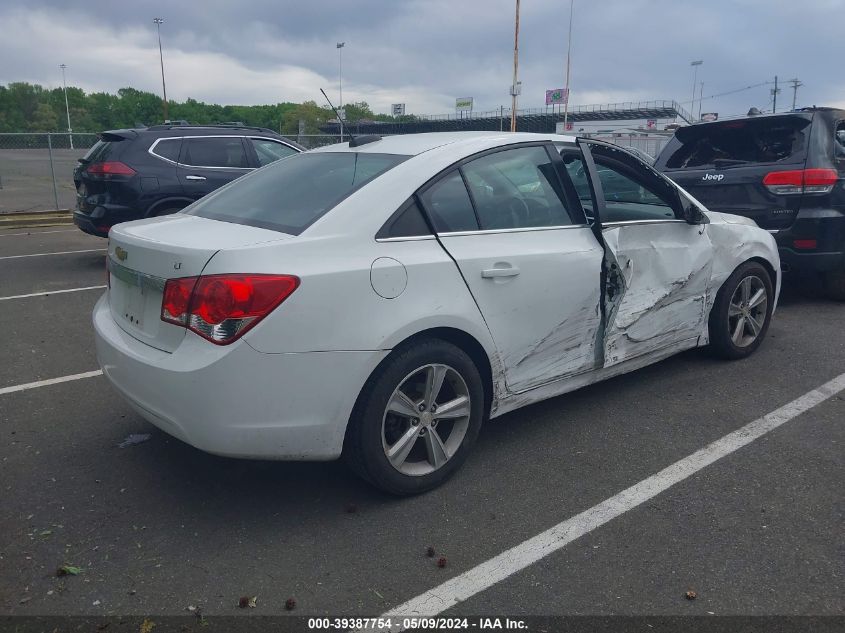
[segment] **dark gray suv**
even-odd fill
[[[817,107],[782,113],[691,125],[678,130],[656,160],[655,167],[683,187],[710,209],[749,217],[773,234],[778,244],[783,268],[787,278],[802,275],[819,275],[830,298],[845,301],[845,110]]]
[[[120,222],[173,213],[223,185],[254,169],[305,150],[296,143],[265,128],[226,125],[214,126],[159,125],[146,128],[115,130],[101,133],[97,142],[80,161],[73,174],[77,193],[77,207],[74,213],[74,222],[82,231],[107,238],[110,227]]]

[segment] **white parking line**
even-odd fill
[[[29,236],[38,235],[59,233],[74,232],[79,232],[79,229],[67,229],[65,230],[43,231],[20,232],[16,233],[4,233],[0,234],[0,237],[13,236],[22,235]]]
[[[22,258],[35,257],[39,256],[60,255],[81,253],[98,252],[106,251],[106,248],[102,248],[98,249],[92,249],[80,250],[57,252],[41,253],[21,255],[0,256],[0,260]]]
[[[98,376],[102,375],[102,370],[96,370],[87,372],[34,382],[18,385],[8,387],[0,388],[0,395],[23,391],[35,388],[68,382],[86,378]]]
[[[473,596],[562,548],[573,541],[647,501],[720,459],[761,437],[845,389],[845,373],[768,414],[732,432],[612,497],[463,573],[389,611],[384,617],[413,616],[434,616]],[[401,621],[389,630],[401,631]]]
[[[0,301],[26,298],[42,296],[47,296],[55,294],[67,293],[107,288],[106,285],[97,285],[99,286],[84,287],[68,289],[47,291],[35,293],[10,296],[0,297]]]

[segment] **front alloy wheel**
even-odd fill
[[[762,280],[758,276],[750,275],[743,278],[734,292],[731,299],[728,311],[728,328],[731,333],[731,339],[737,347],[744,348],[754,343],[761,333],[767,318],[768,296],[766,288]]]
[[[766,268],[756,261],[748,261],[738,267],[724,283],[717,294],[709,319],[709,335],[711,348],[715,354],[723,358],[736,359],[747,357],[760,345],[768,329],[774,302],[774,292],[771,278]]]

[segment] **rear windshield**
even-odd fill
[[[277,161],[224,187],[187,208],[184,213],[218,220],[270,229],[290,234],[297,235],[353,192],[409,157],[401,155],[347,152],[322,153],[304,153]]]
[[[683,128],[676,132],[675,138],[667,150],[667,156],[661,156],[661,163],[665,157],[665,169],[678,169],[714,166],[718,168],[757,163],[798,162],[803,160],[809,136],[811,119],[796,116],[729,121]]]
[[[104,162],[108,159],[112,152],[116,142],[98,140],[78,162],[87,163]]]

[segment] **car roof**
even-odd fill
[[[552,141],[575,142],[575,137],[557,134],[494,132],[476,131],[478,132],[438,132],[387,136],[358,146],[350,147],[348,142],[326,146],[311,150],[312,153],[321,152],[344,152],[381,153],[414,156],[447,145],[457,151],[471,147],[475,151],[513,143],[540,141]]]
[[[226,135],[253,135],[258,134],[271,135],[275,138],[283,138],[277,133],[266,128],[245,126],[241,127],[230,126],[202,125],[158,125],[146,127],[117,129],[104,131],[100,133],[127,138],[137,137],[143,134],[154,134],[160,136]]]

